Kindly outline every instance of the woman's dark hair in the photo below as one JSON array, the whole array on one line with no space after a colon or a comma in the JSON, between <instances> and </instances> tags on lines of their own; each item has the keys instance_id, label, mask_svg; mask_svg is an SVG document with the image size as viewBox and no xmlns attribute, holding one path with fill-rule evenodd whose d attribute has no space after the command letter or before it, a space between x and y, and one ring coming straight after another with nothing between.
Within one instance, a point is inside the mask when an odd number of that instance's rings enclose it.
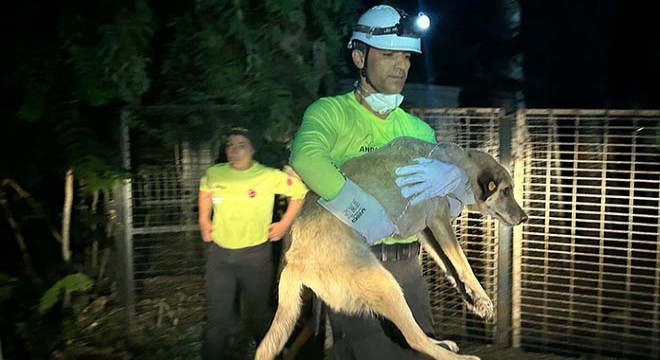
<instances>
[{"instance_id":1,"label":"woman's dark hair","mask_svg":"<svg viewBox=\"0 0 660 360\"><path fill-rule=\"evenodd\" d=\"M244 127L232 127L226 133L224 139L225 144L228 140L229 136L236 135L240 135L246 137L250 142L252 146L256 149L256 145L257 145L255 140L254 135L251 131Z\"/></svg>"},{"instance_id":2,"label":"woman's dark hair","mask_svg":"<svg viewBox=\"0 0 660 360\"><path fill-rule=\"evenodd\" d=\"M228 142L229 137L233 135L238 135L246 137L250 142L256 154L261 144L260 135L253 131L245 127L239 126L229 128L223 135L221 140L221 144L218 152L218 156L215 163L225 162L227 161L225 152L225 148Z\"/></svg>"}]
</instances>

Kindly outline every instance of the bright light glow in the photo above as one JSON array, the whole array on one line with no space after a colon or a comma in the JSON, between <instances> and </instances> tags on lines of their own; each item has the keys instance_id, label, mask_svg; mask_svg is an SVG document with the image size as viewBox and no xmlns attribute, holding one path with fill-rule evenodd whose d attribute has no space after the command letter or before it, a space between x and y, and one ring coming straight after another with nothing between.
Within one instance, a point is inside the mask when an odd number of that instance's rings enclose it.
<instances>
[{"instance_id":1,"label":"bright light glow","mask_svg":"<svg viewBox=\"0 0 660 360\"><path fill-rule=\"evenodd\" d=\"M420 12L417 17L416 22L416 27L421 30L425 30L429 28L430 24L430 18L426 15L424 13Z\"/></svg>"}]
</instances>

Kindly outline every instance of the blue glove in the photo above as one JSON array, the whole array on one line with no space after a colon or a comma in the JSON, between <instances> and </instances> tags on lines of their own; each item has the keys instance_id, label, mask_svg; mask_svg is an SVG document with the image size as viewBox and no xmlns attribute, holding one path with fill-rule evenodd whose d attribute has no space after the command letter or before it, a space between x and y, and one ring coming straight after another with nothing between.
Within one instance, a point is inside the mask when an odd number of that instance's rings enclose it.
<instances>
[{"instance_id":1,"label":"blue glove","mask_svg":"<svg viewBox=\"0 0 660 360\"><path fill-rule=\"evenodd\" d=\"M347 179L340 192L333 200L327 201L319 198L318 203L327 210L344 223L359 233L365 239L368 244L372 245L381 239L392 235L398 233L398 229L389 217L382 206L376 198L362 190L359 186L349 179Z\"/></svg>"},{"instance_id":2,"label":"blue glove","mask_svg":"<svg viewBox=\"0 0 660 360\"><path fill-rule=\"evenodd\" d=\"M408 198L412 197L410 204L414 205L437 196L446 196L452 194L448 197L450 204L450 209L453 216L457 216L464 205L474 203L474 196L471 189L470 181L466 173L459 167L449 163L427 158L416 158L417 164L400 167L396 169L397 178L396 183L400 188L401 193L403 197Z\"/></svg>"}]
</instances>

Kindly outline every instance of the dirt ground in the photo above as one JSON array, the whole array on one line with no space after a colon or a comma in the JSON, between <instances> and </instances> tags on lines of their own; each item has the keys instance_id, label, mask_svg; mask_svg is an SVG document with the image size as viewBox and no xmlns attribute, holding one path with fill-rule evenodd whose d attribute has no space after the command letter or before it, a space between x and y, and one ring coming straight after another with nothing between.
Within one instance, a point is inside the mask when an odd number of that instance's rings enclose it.
<instances>
[{"instance_id":1,"label":"dirt ground","mask_svg":"<svg viewBox=\"0 0 660 360\"><path fill-rule=\"evenodd\" d=\"M587 358L563 357L558 355L552 354L537 353L531 352L526 352L519 349L501 347L494 345L472 344L461 344L461 354L466 354L478 356L483 360L562 360L568 360L585 359Z\"/></svg>"},{"instance_id":2,"label":"dirt ground","mask_svg":"<svg viewBox=\"0 0 660 360\"><path fill-rule=\"evenodd\" d=\"M459 343L460 349L460 354L478 356L483 360L589 360L594 359L589 357L570 357L553 354L541 353L528 351L524 351L520 349L508 348L495 345L489 345L481 343L471 343L462 341ZM311 340L294 359L299 360L309 360L330 359L333 357L327 354L324 357L323 342ZM603 357L598 359L605 360Z\"/></svg>"}]
</instances>

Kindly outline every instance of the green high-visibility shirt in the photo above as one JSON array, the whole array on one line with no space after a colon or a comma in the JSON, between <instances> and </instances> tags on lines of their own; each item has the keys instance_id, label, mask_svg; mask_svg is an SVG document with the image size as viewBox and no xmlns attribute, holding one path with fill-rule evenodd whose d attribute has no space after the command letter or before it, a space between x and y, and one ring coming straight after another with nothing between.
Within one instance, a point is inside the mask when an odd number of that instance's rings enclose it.
<instances>
[{"instance_id":1,"label":"green high-visibility shirt","mask_svg":"<svg viewBox=\"0 0 660 360\"><path fill-rule=\"evenodd\" d=\"M268 241L268 228L272 221L275 195L279 194L287 196L294 200L302 200L308 190L300 180L274 168L267 167L257 162L253 162L252 166L246 170L242 171L234 169L226 163L219 164L209 167L200 182L200 192L211 192L213 205L213 226L212 239L221 247L231 249L243 248L258 245Z\"/></svg>"},{"instance_id":2,"label":"green high-visibility shirt","mask_svg":"<svg viewBox=\"0 0 660 360\"><path fill-rule=\"evenodd\" d=\"M357 101L353 91L339 96L321 98L308 107L295 137L289 162L309 188L328 201L335 198L345 183L345 176L340 172L339 167L349 159L363 155L387 144L397 137L408 136L435 143L435 132L430 126L419 118L397 108L384 119L377 117ZM388 238L382 240L386 243L405 243L415 241L416 236L401 240Z\"/></svg>"}]
</instances>

